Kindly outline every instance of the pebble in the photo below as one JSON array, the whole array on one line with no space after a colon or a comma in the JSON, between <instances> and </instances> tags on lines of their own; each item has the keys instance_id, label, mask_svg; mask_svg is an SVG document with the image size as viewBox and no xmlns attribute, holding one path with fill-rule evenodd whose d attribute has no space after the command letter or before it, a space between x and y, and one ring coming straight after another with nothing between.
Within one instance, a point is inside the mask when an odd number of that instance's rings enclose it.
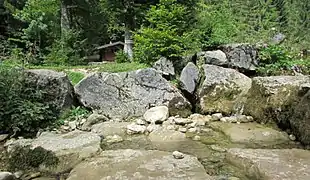
<instances>
[{"instance_id":1,"label":"pebble","mask_svg":"<svg viewBox=\"0 0 310 180\"><path fill-rule=\"evenodd\" d=\"M218 121L223 117L222 113L214 113L216 114L212 114L211 119L213 121Z\"/></svg>"},{"instance_id":2,"label":"pebble","mask_svg":"<svg viewBox=\"0 0 310 180\"><path fill-rule=\"evenodd\" d=\"M193 137L193 140L196 141L200 141L201 139L201 137L197 135Z\"/></svg>"},{"instance_id":3,"label":"pebble","mask_svg":"<svg viewBox=\"0 0 310 180\"><path fill-rule=\"evenodd\" d=\"M296 139L296 138L292 133L291 135L290 133L289 138L291 141L295 141Z\"/></svg>"},{"instance_id":4,"label":"pebble","mask_svg":"<svg viewBox=\"0 0 310 180\"><path fill-rule=\"evenodd\" d=\"M180 130L179 131L183 133L186 133L187 132L187 128L182 127L178 129Z\"/></svg>"},{"instance_id":5,"label":"pebble","mask_svg":"<svg viewBox=\"0 0 310 180\"><path fill-rule=\"evenodd\" d=\"M184 154L178 151L174 151L172 154L175 159L183 159L184 158Z\"/></svg>"}]
</instances>

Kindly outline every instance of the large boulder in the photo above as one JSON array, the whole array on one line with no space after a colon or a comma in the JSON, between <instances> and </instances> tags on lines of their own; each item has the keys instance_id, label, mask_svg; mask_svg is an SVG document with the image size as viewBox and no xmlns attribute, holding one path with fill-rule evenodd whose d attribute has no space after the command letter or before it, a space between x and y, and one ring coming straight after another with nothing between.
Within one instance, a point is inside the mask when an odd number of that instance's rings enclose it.
<instances>
[{"instance_id":1,"label":"large boulder","mask_svg":"<svg viewBox=\"0 0 310 180\"><path fill-rule=\"evenodd\" d=\"M251 79L235 70L216 66L212 65L203 65L204 75L204 80L198 90L198 94L199 102L198 106L202 114L208 114L216 112L227 114L235 113L239 111L240 104L245 100L245 96L251 87Z\"/></svg>"},{"instance_id":2,"label":"large boulder","mask_svg":"<svg viewBox=\"0 0 310 180\"><path fill-rule=\"evenodd\" d=\"M74 103L75 98L74 95L74 89L70 81L65 73L61 72L51 71L53 70L36 69L38 70L27 70L26 73L27 82L30 86L34 87L39 90L43 91L45 94L45 102L50 102L55 103L57 107L61 110L68 108L70 108Z\"/></svg>"},{"instance_id":3,"label":"large boulder","mask_svg":"<svg viewBox=\"0 0 310 180\"><path fill-rule=\"evenodd\" d=\"M227 58L225 53L223 51L219 50L214 50L216 51L211 51L201 52L197 54L197 58L199 63L202 64L207 64L221 66L226 66L226 68L229 64L229 62Z\"/></svg>"},{"instance_id":4,"label":"large boulder","mask_svg":"<svg viewBox=\"0 0 310 180\"><path fill-rule=\"evenodd\" d=\"M270 122L274 122L279 125L289 127L289 123L287 119L290 115L291 108L295 105L295 103L300 101L302 94L305 94L302 87L310 82L310 77L306 76L275 76L271 77L257 77L253 78L252 86L249 91L247 101L244 107L244 113L253 116L256 121L266 123Z\"/></svg>"},{"instance_id":5,"label":"large boulder","mask_svg":"<svg viewBox=\"0 0 310 180\"><path fill-rule=\"evenodd\" d=\"M310 151L298 149L237 149L230 149L226 155L226 159L233 164L245 171L249 179L272 180L308 180L310 177L310 173L309 169L310 163Z\"/></svg>"},{"instance_id":6,"label":"large boulder","mask_svg":"<svg viewBox=\"0 0 310 180\"><path fill-rule=\"evenodd\" d=\"M75 86L75 90L81 103L86 107L96 110L101 114L111 118L118 118L127 119L133 117L140 117L151 107L164 105L169 107L170 115L178 115L186 116L191 113L191 104L182 95L182 94L165 79L154 69L149 68L130 72L114 73L95 73L85 78Z\"/></svg>"},{"instance_id":7,"label":"large boulder","mask_svg":"<svg viewBox=\"0 0 310 180\"><path fill-rule=\"evenodd\" d=\"M78 131L74 131L67 134L57 134L50 132L44 132L36 139L19 139L15 141L11 142L7 142L6 146L8 151L11 152L18 146L29 146L32 148L40 147L55 154L58 159L59 157L59 163L54 167L41 167L41 171L47 171L52 173L56 173L61 172L65 170L68 170L73 167L84 159L91 157L97 154L101 150L100 146L101 138L100 136L94 133Z\"/></svg>"},{"instance_id":8,"label":"large boulder","mask_svg":"<svg viewBox=\"0 0 310 180\"><path fill-rule=\"evenodd\" d=\"M300 141L304 144L306 145L310 145L310 90L294 108L293 106L292 115L289 119L290 125L293 131L293 132L298 139Z\"/></svg>"},{"instance_id":9,"label":"large boulder","mask_svg":"<svg viewBox=\"0 0 310 180\"><path fill-rule=\"evenodd\" d=\"M229 62L229 66L232 67L240 69L238 70L247 71L255 71L258 65L258 51L254 45L246 44L228 44L221 47L222 50L226 55Z\"/></svg>"},{"instance_id":10,"label":"large boulder","mask_svg":"<svg viewBox=\"0 0 310 180\"><path fill-rule=\"evenodd\" d=\"M199 69L194 63L190 62L189 62L183 70L182 70L180 78L180 85L182 90L185 91L190 94L194 94L194 92L195 92L200 79Z\"/></svg>"},{"instance_id":11,"label":"large boulder","mask_svg":"<svg viewBox=\"0 0 310 180\"><path fill-rule=\"evenodd\" d=\"M154 63L153 68L155 69L165 77L171 77L175 75L175 72L173 64L171 61L164 57L161 58L157 61Z\"/></svg>"},{"instance_id":12,"label":"large boulder","mask_svg":"<svg viewBox=\"0 0 310 180\"><path fill-rule=\"evenodd\" d=\"M75 167L71 172L67 180L86 180L93 179L91 180L110 179L133 180L145 179L146 180L150 179L165 180L188 180L192 179L199 180L211 180L210 176L206 174L205 170L196 157L185 154L183 159L175 159L172 154L173 153L153 150L148 151L144 150L135 150L127 149L125 150L120 150L106 151L102 152L100 156L92 159L89 159Z\"/></svg>"}]
</instances>

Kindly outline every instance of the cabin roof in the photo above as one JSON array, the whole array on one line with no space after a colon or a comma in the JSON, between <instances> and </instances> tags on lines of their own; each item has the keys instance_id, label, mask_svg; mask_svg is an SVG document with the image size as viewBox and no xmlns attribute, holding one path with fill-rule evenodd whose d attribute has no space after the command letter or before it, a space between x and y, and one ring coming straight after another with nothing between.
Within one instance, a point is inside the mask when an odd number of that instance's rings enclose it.
<instances>
[{"instance_id":1,"label":"cabin roof","mask_svg":"<svg viewBox=\"0 0 310 180\"><path fill-rule=\"evenodd\" d=\"M97 47L96 50L99 50L104 49L110 47L121 45L124 46L125 44L123 42L119 41L117 42L116 42L104 45Z\"/></svg>"}]
</instances>

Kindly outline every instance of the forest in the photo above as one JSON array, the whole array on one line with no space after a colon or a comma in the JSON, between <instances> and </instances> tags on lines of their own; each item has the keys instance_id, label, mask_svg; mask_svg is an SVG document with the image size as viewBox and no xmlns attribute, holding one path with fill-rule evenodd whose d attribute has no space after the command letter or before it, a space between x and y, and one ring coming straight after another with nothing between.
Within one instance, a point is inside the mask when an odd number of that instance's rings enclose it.
<instances>
[{"instance_id":1,"label":"forest","mask_svg":"<svg viewBox=\"0 0 310 180\"><path fill-rule=\"evenodd\" d=\"M127 38L134 41L134 49L117 52L117 60L121 62L132 61L149 64L163 56L172 60L191 53L207 50L225 43L249 43L265 45L269 45L262 55L262 65L268 64L270 68L283 68L288 65L298 64L307 66L303 59L309 54L310 34L310 0L237 0L233 1L225 0L219 1L211 0L81 0L1 0L0 7L0 59L5 62L11 64L60 66L67 65L80 65L87 64L87 56L93 55L96 47L112 42L123 41ZM271 43L273 37L280 34L285 37L284 41L274 46Z\"/></svg>"}]
</instances>

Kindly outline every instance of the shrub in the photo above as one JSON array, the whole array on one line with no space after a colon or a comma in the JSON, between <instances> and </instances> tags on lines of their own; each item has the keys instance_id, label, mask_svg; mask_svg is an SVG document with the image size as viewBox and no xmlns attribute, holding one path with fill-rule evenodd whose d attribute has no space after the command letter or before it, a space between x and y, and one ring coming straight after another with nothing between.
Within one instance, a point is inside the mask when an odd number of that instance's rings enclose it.
<instances>
[{"instance_id":1,"label":"shrub","mask_svg":"<svg viewBox=\"0 0 310 180\"><path fill-rule=\"evenodd\" d=\"M6 132L13 133L17 133L28 136L34 135L41 128L45 128L54 123L57 117L59 111L54 104L45 102L45 93L41 91L35 89L27 84L27 80L24 75L22 70L20 69L0 65L0 120L0 129Z\"/></svg>"},{"instance_id":2,"label":"shrub","mask_svg":"<svg viewBox=\"0 0 310 180\"><path fill-rule=\"evenodd\" d=\"M123 50L120 50L116 52L116 55L115 60L117 63L121 63L130 62L128 55L126 53L125 54Z\"/></svg>"}]
</instances>

